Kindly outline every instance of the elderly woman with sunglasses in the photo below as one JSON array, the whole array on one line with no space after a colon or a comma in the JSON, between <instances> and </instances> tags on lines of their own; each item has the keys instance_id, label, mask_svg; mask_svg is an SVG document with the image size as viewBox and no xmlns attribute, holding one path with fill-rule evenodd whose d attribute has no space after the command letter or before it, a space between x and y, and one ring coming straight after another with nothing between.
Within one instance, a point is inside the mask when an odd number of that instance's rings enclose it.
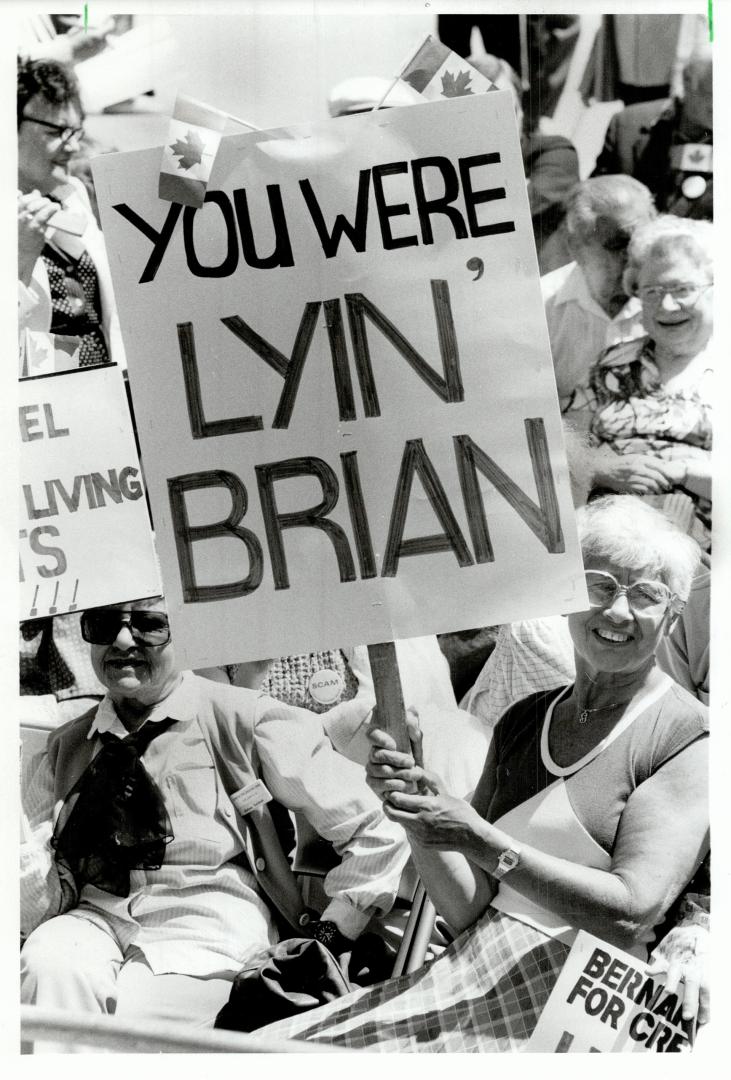
<instances>
[{"instance_id":1,"label":"elderly woman with sunglasses","mask_svg":"<svg viewBox=\"0 0 731 1080\"><path fill-rule=\"evenodd\" d=\"M83 133L83 113L77 81L72 71L54 60L18 60L17 93L18 155L18 274L20 331L39 331L74 339L79 348L79 367L114 361L124 365L124 356L103 240L84 185L70 172L80 150Z\"/></svg>"},{"instance_id":2,"label":"elderly woman with sunglasses","mask_svg":"<svg viewBox=\"0 0 731 1080\"><path fill-rule=\"evenodd\" d=\"M414 859L430 898L456 936L449 948L428 967L262 1031L269 1035L299 1037L358 1049L493 1052L524 1049L579 929L584 929L646 961L658 925L697 869L707 850L707 709L658 668L655 653L687 597L699 553L697 544L654 508L631 496L607 496L578 511L590 607L567 617L577 659L574 684L535 694L511 707L498 724L472 805L448 794L441 780L418 763L419 754L398 753L389 734L373 730L368 782L382 799L386 816L405 827Z\"/></svg>"},{"instance_id":3,"label":"elderly woman with sunglasses","mask_svg":"<svg viewBox=\"0 0 731 1080\"><path fill-rule=\"evenodd\" d=\"M310 935L340 954L349 953L372 916L385 914L394 901L408 850L402 831L387 821L360 768L334 751L317 716L251 690L219 684L179 668L162 597L85 610L80 623L95 672L107 693L99 705L53 731L44 750L22 762L21 927L27 938L21 953L21 993L24 1004L142 1020L175 1020L196 1027L211 1026L229 996L233 979L246 961L284 936ZM276 832L272 798L287 809L301 812L315 831L332 842L340 858L325 877L322 916L307 907Z\"/></svg>"},{"instance_id":4,"label":"elderly woman with sunglasses","mask_svg":"<svg viewBox=\"0 0 731 1080\"><path fill-rule=\"evenodd\" d=\"M705 546L709 546L711 498L710 450L711 440L713 299L712 224L666 215L638 229L631 238L624 280L626 292L639 296L646 336L608 349L591 372L591 385L595 398L591 432L597 441L611 450L594 478L597 488L656 497L672 491L684 492L694 504L697 525L692 534Z\"/></svg>"}]
</instances>

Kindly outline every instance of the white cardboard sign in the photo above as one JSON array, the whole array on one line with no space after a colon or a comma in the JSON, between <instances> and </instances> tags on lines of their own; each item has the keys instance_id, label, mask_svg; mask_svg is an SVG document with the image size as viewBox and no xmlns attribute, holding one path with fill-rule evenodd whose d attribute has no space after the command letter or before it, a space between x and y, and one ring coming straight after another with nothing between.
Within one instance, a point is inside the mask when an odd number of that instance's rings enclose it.
<instances>
[{"instance_id":1,"label":"white cardboard sign","mask_svg":"<svg viewBox=\"0 0 731 1080\"><path fill-rule=\"evenodd\" d=\"M580 931L527 1046L528 1052L567 1053L615 1052L680 1052L690 1049L689 1037L681 1021L682 1002L676 994L665 991L665 976L646 975L647 965L633 956L584 931Z\"/></svg>"},{"instance_id":2,"label":"white cardboard sign","mask_svg":"<svg viewBox=\"0 0 731 1080\"><path fill-rule=\"evenodd\" d=\"M137 453L121 370L113 365L19 381L20 493L20 620L24 620L159 594L161 587Z\"/></svg>"},{"instance_id":3,"label":"white cardboard sign","mask_svg":"<svg viewBox=\"0 0 731 1080\"><path fill-rule=\"evenodd\" d=\"M97 158L94 173L124 339L162 572L177 648L185 665L202 666L427 634L583 608L585 595L521 157L510 96L498 92L222 139L205 204L199 211L157 199L160 149Z\"/></svg>"}]
</instances>

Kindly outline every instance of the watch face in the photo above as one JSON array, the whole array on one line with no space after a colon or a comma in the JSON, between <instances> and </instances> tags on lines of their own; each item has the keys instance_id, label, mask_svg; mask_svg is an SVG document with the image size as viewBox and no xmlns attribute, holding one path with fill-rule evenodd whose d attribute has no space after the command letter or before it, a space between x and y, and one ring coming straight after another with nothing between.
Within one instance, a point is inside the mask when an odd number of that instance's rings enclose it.
<instances>
[{"instance_id":1,"label":"watch face","mask_svg":"<svg viewBox=\"0 0 731 1080\"><path fill-rule=\"evenodd\" d=\"M501 877L508 872L516 867L519 862L519 852L512 849L507 849L501 853L499 857L497 869Z\"/></svg>"}]
</instances>

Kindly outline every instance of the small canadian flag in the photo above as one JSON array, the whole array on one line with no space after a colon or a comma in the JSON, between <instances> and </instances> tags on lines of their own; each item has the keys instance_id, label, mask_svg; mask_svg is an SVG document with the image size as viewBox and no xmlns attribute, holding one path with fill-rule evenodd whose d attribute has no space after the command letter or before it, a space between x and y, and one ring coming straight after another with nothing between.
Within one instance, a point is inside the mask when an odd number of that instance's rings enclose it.
<instances>
[{"instance_id":1,"label":"small canadian flag","mask_svg":"<svg viewBox=\"0 0 731 1080\"><path fill-rule=\"evenodd\" d=\"M671 165L676 171L713 174L713 146L709 144L692 144L688 143L672 147L671 152Z\"/></svg>"},{"instance_id":2,"label":"small canadian flag","mask_svg":"<svg viewBox=\"0 0 731 1080\"><path fill-rule=\"evenodd\" d=\"M494 83L485 77L460 56L452 51L431 35L426 35L421 44L401 71L398 78L425 99L431 101L471 95L497 89ZM387 102L388 94L383 101Z\"/></svg>"},{"instance_id":3,"label":"small canadian flag","mask_svg":"<svg viewBox=\"0 0 731 1080\"><path fill-rule=\"evenodd\" d=\"M50 333L30 330L26 327L22 341L20 378L30 378L78 369L80 365L80 349L81 343L79 337L56 335Z\"/></svg>"},{"instance_id":4,"label":"small canadian flag","mask_svg":"<svg viewBox=\"0 0 731 1080\"><path fill-rule=\"evenodd\" d=\"M186 96L177 95L167 139L163 147L158 192L159 198L198 208L202 206L213 166L227 118L226 114Z\"/></svg>"}]
</instances>

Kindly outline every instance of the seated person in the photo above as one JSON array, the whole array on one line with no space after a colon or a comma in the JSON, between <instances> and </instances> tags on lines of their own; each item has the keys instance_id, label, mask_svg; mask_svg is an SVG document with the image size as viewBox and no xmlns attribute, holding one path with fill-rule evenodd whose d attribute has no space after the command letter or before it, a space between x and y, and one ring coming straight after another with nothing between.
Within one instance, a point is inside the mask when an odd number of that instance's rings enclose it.
<instances>
[{"instance_id":1,"label":"seated person","mask_svg":"<svg viewBox=\"0 0 731 1080\"><path fill-rule=\"evenodd\" d=\"M101 700L106 689L99 681L92 666L88 648L82 637L79 613L73 613L24 621L20 624L19 645L20 696L54 695L57 705L55 712L58 722L64 722L79 716ZM33 705L26 701L23 705Z\"/></svg>"},{"instance_id":2,"label":"seated person","mask_svg":"<svg viewBox=\"0 0 731 1080\"><path fill-rule=\"evenodd\" d=\"M683 96L672 100L662 99L628 106L611 119L603 148L597 160L593 175L625 173L644 183L653 194L658 210L684 217L713 220L713 82L711 53L709 49L691 57L683 70Z\"/></svg>"},{"instance_id":3,"label":"seated person","mask_svg":"<svg viewBox=\"0 0 731 1080\"><path fill-rule=\"evenodd\" d=\"M70 172L81 151L84 115L74 72L53 60L18 60L17 95L18 151L18 286L19 328L77 339L80 348L79 367L115 361L124 367L124 355L103 240L83 183ZM52 227L51 222L60 209L67 211L85 228L81 237Z\"/></svg>"},{"instance_id":4,"label":"seated person","mask_svg":"<svg viewBox=\"0 0 731 1080\"><path fill-rule=\"evenodd\" d=\"M203 669L198 673L220 681L225 678L233 684L258 690L281 701L307 709L319 715L325 732L336 750L357 764L366 765L370 749L367 733L376 703L367 645L226 666L222 668ZM480 762L487 748L486 732L476 720L457 706L450 679L449 665L433 635L399 640L395 644L405 708L418 712L421 730L432 761L454 790L466 798L473 793L481 770Z\"/></svg>"},{"instance_id":5,"label":"seated person","mask_svg":"<svg viewBox=\"0 0 731 1080\"><path fill-rule=\"evenodd\" d=\"M418 754L397 753L392 737L374 729L368 774L389 818L406 828L414 858L431 899L457 938L429 967L348 996L305 1015L260 1029L262 1037L294 1037L359 1049L431 1052L458 1051L499 1052L524 1048L580 928L645 959L664 914L698 869L708 845L707 766L708 711L657 667L656 646L669 631L687 595L699 555L698 546L655 509L630 496L608 496L579 510L579 529L590 600L590 609L567 617L575 649L576 681L560 690L536 694L510 709L497 728L473 805L447 794L440 779L417 762ZM417 784L425 784L430 794L417 794Z\"/></svg>"},{"instance_id":6,"label":"seated person","mask_svg":"<svg viewBox=\"0 0 731 1080\"><path fill-rule=\"evenodd\" d=\"M642 184L626 176L609 176L583 181L574 187L568 197L563 228L572 261L543 276L541 283L560 404L563 411L572 410L572 420L580 424L583 409L585 426L589 421L586 412L586 391L592 366L607 347L620 341L641 336L643 332L639 299L626 294L622 280L626 262L627 246L634 230L656 217L651 194Z\"/></svg>"},{"instance_id":7,"label":"seated person","mask_svg":"<svg viewBox=\"0 0 731 1080\"><path fill-rule=\"evenodd\" d=\"M710 455L712 434L711 413L713 394L713 269L711 224L667 215L637 230L630 241L624 287L640 298L645 337L609 348L593 367L590 382L594 397L591 433L598 444L612 451L598 466L594 478L595 488L654 496L678 490L687 494L695 504L694 534L704 548L710 545L711 488Z\"/></svg>"},{"instance_id":8,"label":"seated person","mask_svg":"<svg viewBox=\"0 0 731 1080\"><path fill-rule=\"evenodd\" d=\"M562 135L544 133L530 123L538 118L523 107L523 96L520 78L505 61L489 54L483 57L470 58L469 63L501 89L509 89L513 96L524 167L526 176L529 204L540 272L544 274L568 261L570 257L564 245L559 227L564 217L564 204L569 193L579 179L579 165L577 151L569 139ZM526 98L530 106L530 93Z\"/></svg>"},{"instance_id":9,"label":"seated person","mask_svg":"<svg viewBox=\"0 0 731 1080\"><path fill-rule=\"evenodd\" d=\"M496 646L460 705L491 730L511 705L536 692L554 689L574 679L574 650L566 619L558 615L519 621L499 627ZM705 704L709 704L710 656L710 557L704 552L692 582L687 602L669 632L659 643L657 654L659 666L677 682ZM566 425L564 434L573 501L577 508L586 503L600 451L590 446L588 437Z\"/></svg>"},{"instance_id":10,"label":"seated person","mask_svg":"<svg viewBox=\"0 0 731 1080\"><path fill-rule=\"evenodd\" d=\"M94 669L107 692L100 705L52 732L45 750L24 764L22 789L21 928L28 936L21 954L23 1003L126 1018L175 1019L197 1026L212 1025L245 958L277 941L279 935L323 934L335 949L345 950L372 918L392 905L408 853L401 829L385 819L375 796L366 787L363 771L334 752L314 714L287 706L255 692L221 685L178 670L162 597L90 610L81 618ZM332 841L341 859L324 880L329 902L320 920L306 908L278 840L268 804L272 797L288 808L303 811L317 832Z\"/></svg>"},{"instance_id":11,"label":"seated person","mask_svg":"<svg viewBox=\"0 0 731 1080\"><path fill-rule=\"evenodd\" d=\"M496 646L461 706L491 730L511 705L535 692L557 688L574 678L574 652L566 617L550 616L500 626ZM657 654L658 665L698 700L708 705L710 685L710 557L703 551L685 606L670 631L659 644Z\"/></svg>"}]
</instances>

